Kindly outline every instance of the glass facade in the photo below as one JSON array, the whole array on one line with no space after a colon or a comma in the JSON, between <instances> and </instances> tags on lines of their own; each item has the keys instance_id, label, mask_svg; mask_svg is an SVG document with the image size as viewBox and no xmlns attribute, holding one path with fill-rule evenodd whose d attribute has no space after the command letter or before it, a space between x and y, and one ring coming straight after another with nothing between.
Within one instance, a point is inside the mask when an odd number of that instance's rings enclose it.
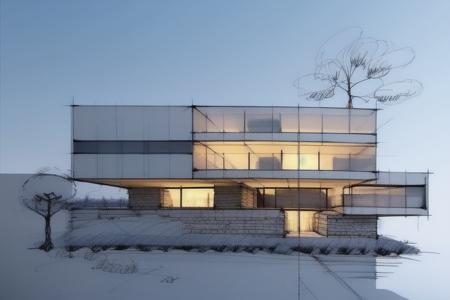
<instances>
[{"instance_id":1,"label":"glass facade","mask_svg":"<svg viewBox=\"0 0 450 300\"><path fill-rule=\"evenodd\" d=\"M193 158L194 162L194 169L199 170L318 170L355 171L375 171L376 167L375 145L347 144L340 144L334 143L324 144L284 142L206 142L194 144Z\"/></svg>"},{"instance_id":2,"label":"glass facade","mask_svg":"<svg viewBox=\"0 0 450 300\"><path fill-rule=\"evenodd\" d=\"M290 210L286 210L285 213L285 230L290 234L297 234L300 232L309 232L314 231L314 215L318 212L314 211L306 211Z\"/></svg>"},{"instance_id":3,"label":"glass facade","mask_svg":"<svg viewBox=\"0 0 450 300\"><path fill-rule=\"evenodd\" d=\"M163 198L162 202L164 207L169 208L210 208L214 207L214 188L168 188L164 189Z\"/></svg>"},{"instance_id":4,"label":"glass facade","mask_svg":"<svg viewBox=\"0 0 450 300\"><path fill-rule=\"evenodd\" d=\"M364 109L317 108L279 107L195 107L193 115L194 132L201 133L242 133L246 132L251 133L295 133L299 132L306 133L341 133L376 134L376 110Z\"/></svg>"},{"instance_id":5,"label":"glass facade","mask_svg":"<svg viewBox=\"0 0 450 300\"><path fill-rule=\"evenodd\" d=\"M353 207L369 207L392 208L426 208L426 203L425 186L372 186L368 185L366 186L354 186L344 190L344 206Z\"/></svg>"}]
</instances>

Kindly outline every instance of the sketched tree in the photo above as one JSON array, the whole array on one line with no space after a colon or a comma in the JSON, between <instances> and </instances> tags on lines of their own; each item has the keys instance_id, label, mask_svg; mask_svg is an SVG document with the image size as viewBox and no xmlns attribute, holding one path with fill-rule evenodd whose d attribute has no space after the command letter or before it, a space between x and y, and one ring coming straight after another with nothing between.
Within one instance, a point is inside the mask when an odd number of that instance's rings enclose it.
<instances>
[{"instance_id":1,"label":"sketched tree","mask_svg":"<svg viewBox=\"0 0 450 300\"><path fill-rule=\"evenodd\" d=\"M45 242L38 248L45 251L49 251L54 248L51 236L51 217L66 207L67 203L70 199L73 199L76 193L76 186L73 180L67 176L64 176L40 172L34 175L23 183L21 199L24 205L44 218L45 222Z\"/></svg>"},{"instance_id":2,"label":"sketched tree","mask_svg":"<svg viewBox=\"0 0 450 300\"><path fill-rule=\"evenodd\" d=\"M358 99L367 102L373 100L385 104L397 103L416 95L422 90L422 85L419 81L408 79L387 83L383 82L393 70L405 67L413 62L416 53L410 48L395 48L386 41L365 37L362 30L358 28L350 28L331 37L320 49L316 58L316 65L314 73L305 75L297 79L294 84L298 91L299 96L304 97L308 100L321 101L335 96L338 91L342 91L347 99L347 107L352 109L354 100Z\"/></svg>"}]
</instances>

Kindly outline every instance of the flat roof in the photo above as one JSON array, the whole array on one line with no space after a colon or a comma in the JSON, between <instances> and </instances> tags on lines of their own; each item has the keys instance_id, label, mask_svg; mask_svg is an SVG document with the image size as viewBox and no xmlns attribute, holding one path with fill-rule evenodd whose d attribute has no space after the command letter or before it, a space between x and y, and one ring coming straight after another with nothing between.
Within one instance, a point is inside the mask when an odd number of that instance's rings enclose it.
<instances>
[{"instance_id":1,"label":"flat roof","mask_svg":"<svg viewBox=\"0 0 450 300\"><path fill-rule=\"evenodd\" d=\"M351 108L343 107L321 106L291 106L271 105L273 106L265 105L258 106L256 105L212 105L143 105L121 104L117 105L107 104L104 105L100 104L72 104L71 107L173 107L196 108L298 108L321 109L334 109L357 110L368 110L375 111L382 110L379 108Z\"/></svg>"}]
</instances>

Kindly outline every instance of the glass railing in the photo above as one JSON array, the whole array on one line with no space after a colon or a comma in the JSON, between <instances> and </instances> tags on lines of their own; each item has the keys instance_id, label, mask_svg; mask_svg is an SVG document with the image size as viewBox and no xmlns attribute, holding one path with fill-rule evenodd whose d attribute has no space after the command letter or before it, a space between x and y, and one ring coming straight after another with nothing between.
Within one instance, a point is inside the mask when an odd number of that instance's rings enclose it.
<instances>
[{"instance_id":1,"label":"glass railing","mask_svg":"<svg viewBox=\"0 0 450 300\"><path fill-rule=\"evenodd\" d=\"M402 187L376 186L371 187L366 186L364 187L353 187L348 193L343 195L344 202L344 206L349 207L365 207L388 208L425 208L426 205L425 200L425 186L406 186Z\"/></svg>"},{"instance_id":2,"label":"glass railing","mask_svg":"<svg viewBox=\"0 0 450 300\"><path fill-rule=\"evenodd\" d=\"M293 133L301 132L306 133L350 133L373 134L376 132L376 110L364 109L317 108L277 107L196 107L193 114L194 132L199 133Z\"/></svg>"},{"instance_id":3,"label":"glass railing","mask_svg":"<svg viewBox=\"0 0 450 300\"><path fill-rule=\"evenodd\" d=\"M232 153L219 153L210 151L199 153L194 153L194 168L198 170L266 170L274 171L275 170L319 170L342 171L375 171L376 167L375 162L375 155L354 155L348 154L346 155L338 154L304 153Z\"/></svg>"}]
</instances>

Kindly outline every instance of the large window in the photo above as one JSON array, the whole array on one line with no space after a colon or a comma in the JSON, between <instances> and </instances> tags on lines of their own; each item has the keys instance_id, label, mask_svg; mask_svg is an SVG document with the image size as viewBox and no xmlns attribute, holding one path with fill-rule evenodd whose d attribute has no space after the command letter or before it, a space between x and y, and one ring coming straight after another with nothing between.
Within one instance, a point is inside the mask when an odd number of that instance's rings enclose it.
<instances>
[{"instance_id":1,"label":"large window","mask_svg":"<svg viewBox=\"0 0 450 300\"><path fill-rule=\"evenodd\" d=\"M194 120L194 132L206 132L215 133L219 132L232 133L240 133L244 132L255 133L286 133L293 132L316 133L356 133L373 134L376 130L376 110L366 109L317 108L279 107L196 107L193 114Z\"/></svg>"},{"instance_id":2,"label":"large window","mask_svg":"<svg viewBox=\"0 0 450 300\"><path fill-rule=\"evenodd\" d=\"M288 233L293 234L298 234L300 230L300 232L309 232L314 231L314 215L318 212L314 211L307 211L289 210L285 212L285 229Z\"/></svg>"},{"instance_id":3,"label":"large window","mask_svg":"<svg viewBox=\"0 0 450 300\"><path fill-rule=\"evenodd\" d=\"M353 186L344 190L344 206L353 207L373 207L396 208L425 208L426 205L425 200L426 198L424 186L392 186L362 185L360 186Z\"/></svg>"},{"instance_id":4,"label":"large window","mask_svg":"<svg viewBox=\"0 0 450 300\"><path fill-rule=\"evenodd\" d=\"M299 170L360 171L375 171L375 145L347 144L328 143L330 144L282 142L204 142L194 144L194 168L197 170Z\"/></svg>"},{"instance_id":5,"label":"large window","mask_svg":"<svg viewBox=\"0 0 450 300\"><path fill-rule=\"evenodd\" d=\"M214 207L214 188L168 188L164 190L163 197L163 207L170 208L210 208Z\"/></svg>"}]
</instances>

